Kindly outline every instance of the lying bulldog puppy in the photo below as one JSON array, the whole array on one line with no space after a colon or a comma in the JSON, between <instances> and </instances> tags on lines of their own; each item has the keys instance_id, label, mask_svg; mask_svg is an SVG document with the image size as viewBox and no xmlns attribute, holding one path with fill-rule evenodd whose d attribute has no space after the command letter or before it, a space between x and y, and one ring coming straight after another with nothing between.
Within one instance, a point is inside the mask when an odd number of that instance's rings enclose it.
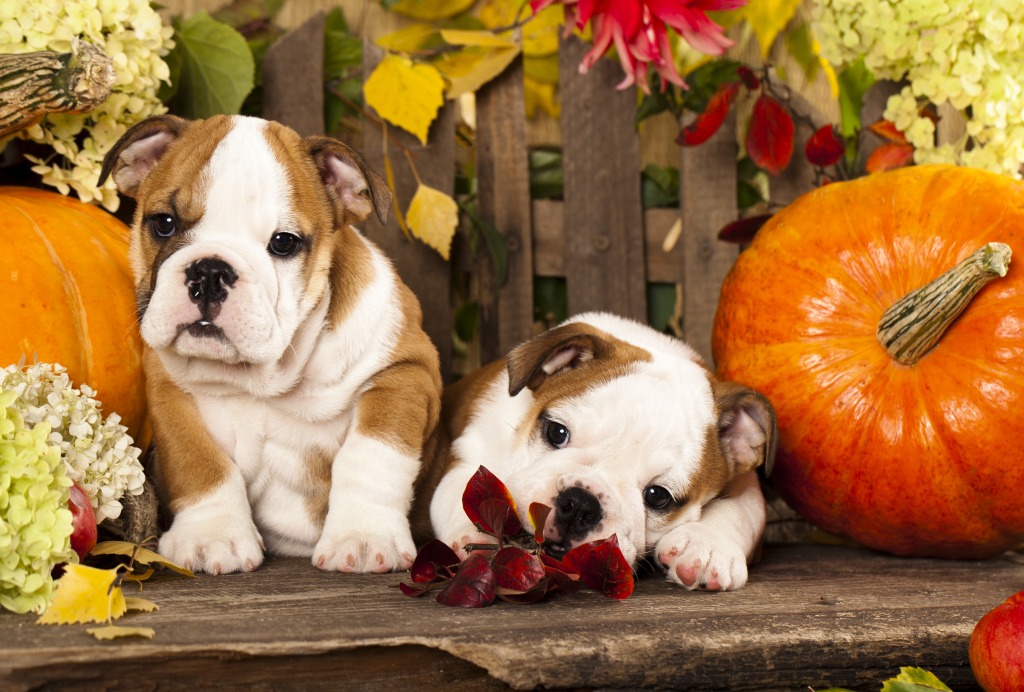
<instances>
[{"instance_id":1,"label":"lying bulldog puppy","mask_svg":"<svg viewBox=\"0 0 1024 692\"><path fill-rule=\"evenodd\" d=\"M422 329L420 305L379 249L349 225L375 212L385 220L391 196L386 185L353 149L330 137L303 137L281 124L252 118L219 116L197 122L161 115L136 125L121 138L105 158L101 181L111 174L121 192L138 200L129 244L157 452L156 482L174 520L159 542L159 552L182 565L212 573L252 570L263 562L265 548L276 554L309 556L321 570L381 572L409 568L415 551L407 517L425 441L431 436L439 415L441 386L438 353Z\"/></svg>"},{"instance_id":2,"label":"lying bulldog puppy","mask_svg":"<svg viewBox=\"0 0 1024 692\"><path fill-rule=\"evenodd\" d=\"M461 497L467 482L481 464L508 485L526 527L528 506L535 501L552 507L544 529L546 551L557 558L578 544L617 535L624 557L633 564L651 556L668 569L669 579L691 589L723 590L740 588L747 582L747 565L758 549L765 524L765 504L754 469L763 464L771 468L778 434L773 409L765 397L735 383L718 381L687 344L638 323L601 312L581 315L517 347L505 358L450 386L444 394L442 424L451 441L449 449L439 448L417 498L419 523L428 515L434 534L460 552L467 543L492 542L475 530L462 509Z\"/></svg>"}]
</instances>

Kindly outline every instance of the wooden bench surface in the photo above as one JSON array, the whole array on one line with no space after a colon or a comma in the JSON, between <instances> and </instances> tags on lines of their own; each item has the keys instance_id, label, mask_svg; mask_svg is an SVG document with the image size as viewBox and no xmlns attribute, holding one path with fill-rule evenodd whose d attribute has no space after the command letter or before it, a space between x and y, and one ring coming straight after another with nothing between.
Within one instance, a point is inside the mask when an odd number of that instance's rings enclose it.
<instances>
[{"instance_id":1,"label":"wooden bench surface","mask_svg":"<svg viewBox=\"0 0 1024 692\"><path fill-rule=\"evenodd\" d=\"M36 626L33 617L0 612L0 689L65 689L239 687L269 689L292 688L428 689L423 685L460 689L635 687L652 686L686 689L803 689L835 685L875 691L906 664L928 668L957 691L975 689L966 649L975 623L984 613L1024 586L1024 555L1010 554L984 562L899 559L848 547L770 544L746 588L730 593L690 593L655 576L642 577L632 598L617 602L587 591L525 606L500 603L479 611L448 608L428 597L410 600L395 588L404 575L343 575L321 573L303 559L272 558L255 573L190 579L166 575L146 585L143 595L160 605L159 612L128 615L120 623L155 628L156 638L97 642L81 626Z\"/></svg>"}]
</instances>

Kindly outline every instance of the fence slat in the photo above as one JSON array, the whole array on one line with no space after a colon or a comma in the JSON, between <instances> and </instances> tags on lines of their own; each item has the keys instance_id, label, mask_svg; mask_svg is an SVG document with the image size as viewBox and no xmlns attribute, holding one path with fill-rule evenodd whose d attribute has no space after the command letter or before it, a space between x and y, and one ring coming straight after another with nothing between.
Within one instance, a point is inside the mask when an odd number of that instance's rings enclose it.
<instances>
[{"instance_id":1,"label":"fence slat","mask_svg":"<svg viewBox=\"0 0 1024 692\"><path fill-rule=\"evenodd\" d=\"M532 336L533 310L533 252L528 151L526 144L526 118L525 114L522 59L518 58L504 73L481 89L476 95L476 146L479 212L482 219L495 227L504 236L508 259L508 279L504 286L499 287L486 245L481 242L477 284L481 309L481 360L485 363L502 356L514 346Z\"/></svg>"},{"instance_id":2,"label":"fence slat","mask_svg":"<svg viewBox=\"0 0 1024 692\"><path fill-rule=\"evenodd\" d=\"M449 265L433 250L422 243L405 238L392 210L388 223L384 226L373 216L363 224L364 233L377 244L391 258L404 282L413 290L422 305L425 329L440 353L442 376L446 382L450 380L452 351ZM403 148L410 152L422 183L452 195L454 188L454 116L455 110L447 101L429 131L429 146L424 146L413 136L396 127L387 127L388 155L392 163L399 207L405 211L416 190L417 181L402 152ZM384 175L384 131L373 122L364 122L362 153L375 171ZM383 57L383 50L367 41L364 45L363 75L368 76Z\"/></svg>"},{"instance_id":3,"label":"fence slat","mask_svg":"<svg viewBox=\"0 0 1024 692\"><path fill-rule=\"evenodd\" d=\"M561 88L566 239L566 272L569 312L574 313L594 309L608 310L642 321L647 320L639 139L635 131L636 95L634 89L615 91L614 86L622 77L620 65L610 60L599 60L586 75L579 75L578 65L590 46L571 36L560 39L559 70Z\"/></svg>"},{"instance_id":4,"label":"fence slat","mask_svg":"<svg viewBox=\"0 0 1024 692\"><path fill-rule=\"evenodd\" d=\"M683 257L681 280L683 284L684 303L683 320L686 340L704 357L708 364L712 364L710 337L721 284L738 255L737 246L719 241L716 235L723 225L737 218L736 191L736 153L734 116L730 116L714 136L699 147L682 147L680 170Z\"/></svg>"},{"instance_id":5,"label":"fence slat","mask_svg":"<svg viewBox=\"0 0 1024 692\"><path fill-rule=\"evenodd\" d=\"M297 28L289 32L271 45L263 59L263 112L265 118L278 121L294 129L302 136L321 135L325 133L324 110L323 62L324 14L319 12Z\"/></svg>"}]
</instances>

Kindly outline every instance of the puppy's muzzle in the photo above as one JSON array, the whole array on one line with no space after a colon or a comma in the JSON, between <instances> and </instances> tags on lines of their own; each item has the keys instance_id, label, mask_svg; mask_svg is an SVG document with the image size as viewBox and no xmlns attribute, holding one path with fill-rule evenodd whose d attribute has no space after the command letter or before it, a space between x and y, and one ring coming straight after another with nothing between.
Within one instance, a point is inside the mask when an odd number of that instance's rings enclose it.
<instances>
[{"instance_id":1,"label":"puppy's muzzle","mask_svg":"<svg viewBox=\"0 0 1024 692\"><path fill-rule=\"evenodd\" d=\"M603 512L599 498L581 487L571 487L561 492L556 499L554 526L561 538L561 544L545 544L546 551L554 557L559 558L566 552L574 541L578 541L589 535L600 523L603 518Z\"/></svg>"},{"instance_id":2,"label":"puppy's muzzle","mask_svg":"<svg viewBox=\"0 0 1024 692\"><path fill-rule=\"evenodd\" d=\"M220 310L220 305L227 299L229 290L237 280L237 274L227 262L216 258L204 258L189 265L185 271L185 284L191 301L199 307L202 318L188 327L190 331L220 331L212 324Z\"/></svg>"}]
</instances>

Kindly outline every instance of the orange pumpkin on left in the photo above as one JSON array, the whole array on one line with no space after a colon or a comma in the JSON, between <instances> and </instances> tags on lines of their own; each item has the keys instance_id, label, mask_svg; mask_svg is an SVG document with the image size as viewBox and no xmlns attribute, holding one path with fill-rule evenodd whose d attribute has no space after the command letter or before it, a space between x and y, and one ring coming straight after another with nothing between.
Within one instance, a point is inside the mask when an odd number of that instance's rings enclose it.
<instances>
[{"instance_id":1,"label":"orange pumpkin on left","mask_svg":"<svg viewBox=\"0 0 1024 692\"><path fill-rule=\"evenodd\" d=\"M109 213L88 204L49 191L0 185L0 325L0 368L19 362L23 355L29 364L35 360L63 364L76 388L85 383L95 390L105 416L117 411L138 446L145 448L149 440L140 336L138 331L133 283L128 260L129 228Z\"/></svg>"}]
</instances>

